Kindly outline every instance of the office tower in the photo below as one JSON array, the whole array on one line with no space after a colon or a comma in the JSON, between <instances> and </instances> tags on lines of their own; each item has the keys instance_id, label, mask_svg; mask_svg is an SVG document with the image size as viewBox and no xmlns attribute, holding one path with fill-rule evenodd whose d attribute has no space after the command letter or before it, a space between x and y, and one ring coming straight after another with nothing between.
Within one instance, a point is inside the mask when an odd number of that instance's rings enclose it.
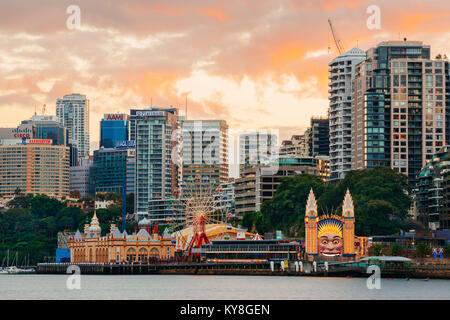
<instances>
[{"instance_id":1,"label":"office tower","mask_svg":"<svg viewBox=\"0 0 450 320\"><path fill-rule=\"evenodd\" d=\"M272 134L265 132L251 132L247 133L239 134L239 162L240 172L247 168L255 166L264 165L269 166L277 164L279 151L278 142L278 137L276 134Z\"/></svg>"},{"instance_id":2,"label":"office tower","mask_svg":"<svg viewBox=\"0 0 450 320\"><path fill-rule=\"evenodd\" d=\"M332 60L329 64L329 112L330 168L330 181L344 179L346 172L351 171L352 161L352 82L355 76L355 66L359 63L365 60L366 55L364 51L357 48L353 48Z\"/></svg>"},{"instance_id":3,"label":"office tower","mask_svg":"<svg viewBox=\"0 0 450 320\"><path fill-rule=\"evenodd\" d=\"M89 101L85 95L81 95L75 92L74 94L66 95L62 98L58 98L56 104L56 114L61 124L68 129L68 133L69 143L77 145L79 158L89 155L89 145L90 141L89 136Z\"/></svg>"},{"instance_id":4,"label":"office tower","mask_svg":"<svg viewBox=\"0 0 450 320\"><path fill-rule=\"evenodd\" d=\"M352 143L353 169L372 168L377 165L389 167L408 176L410 186L415 189L417 181L417 175L421 169L446 142L449 112L448 79L448 61L441 59L430 59L430 47L419 41L386 41L367 51L366 60L357 65L355 73L353 102L353 136Z\"/></svg>"},{"instance_id":5,"label":"office tower","mask_svg":"<svg viewBox=\"0 0 450 320\"><path fill-rule=\"evenodd\" d=\"M79 191L82 197L86 197L89 195L94 195L95 185L94 187L93 166L93 161L89 157L85 157L80 159L79 165L70 167L70 192L75 191L75 190Z\"/></svg>"},{"instance_id":6,"label":"office tower","mask_svg":"<svg viewBox=\"0 0 450 320\"><path fill-rule=\"evenodd\" d=\"M3 140L0 146L0 194L5 197L12 197L18 194L43 194L60 199L66 198L69 194L69 147L62 145L52 145L52 141L48 139L16 139L15 141L9 140L10 141Z\"/></svg>"},{"instance_id":7,"label":"office tower","mask_svg":"<svg viewBox=\"0 0 450 320\"><path fill-rule=\"evenodd\" d=\"M103 118L100 123L100 147L109 148L114 148L119 144L129 140L129 136L130 124L129 116L125 114L105 114Z\"/></svg>"},{"instance_id":8,"label":"office tower","mask_svg":"<svg viewBox=\"0 0 450 320\"><path fill-rule=\"evenodd\" d=\"M133 147L129 148L124 147L122 148L102 148L94 151L93 164L95 193L118 193L122 194L123 189L128 183L133 181L134 177L130 176L130 165L135 164L135 150ZM126 193L130 193L127 187Z\"/></svg>"},{"instance_id":9,"label":"office tower","mask_svg":"<svg viewBox=\"0 0 450 320\"><path fill-rule=\"evenodd\" d=\"M186 182L200 180L207 180L211 183L217 185L227 182L229 177L228 156L228 126L225 120L184 120L182 124L182 180Z\"/></svg>"},{"instance_id":10,"label":"office tower","mask_svg":"<svg viewBox=\"0 0 450 320\"><path fill-rule=\"evenodd\" d=\"M30 120L26 120L22 121L18 129L24 127L31 126L32 134L32 139L51 139L53 145L68 145L68 136L67 129L61 124L56 116L48 115L34 115Z\"/></svg>"},{"instance_id":11,"label":"office tower","mask_svg":"<svg viewBox=\"0 0 450 320\"><path fill-rule=\"evenodd\" d=\"M177 129L178 114L178 110L174 108L154 108L156 109L134 110L135 141L136 149L136 176L135 199L135 211L140 218L146 216L153 222L164 220L159 214L164 215L164 212L150 212L149 202L154 199L167 199L172 196L178 185L178 166L176 157L172 158L172 151L176 146L177 139L171 139Z\"/></svg>"}]
</instances>

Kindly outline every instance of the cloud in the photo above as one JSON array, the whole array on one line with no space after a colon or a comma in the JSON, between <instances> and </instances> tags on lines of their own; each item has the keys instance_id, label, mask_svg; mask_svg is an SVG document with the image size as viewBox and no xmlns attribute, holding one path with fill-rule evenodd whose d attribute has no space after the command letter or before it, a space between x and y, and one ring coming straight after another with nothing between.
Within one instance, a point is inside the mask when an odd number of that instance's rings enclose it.
<instances>
[{"instance_id":1,"label":"cloud","mask_svg":"<svg viewBox=\"0 0 450 320\"><path fill-rule=\"evenodd\" d=\"M432 53L448 53L448 38L450 34L449 3L443 0L429 1L376 1L381 10L381 30L369 30L366 26L367 14L366 9L374 1L364 0L305 0L217 1L195 2L179 0L165 1L101 1L77 0L81 10L81 30L68 30L66 8L74 2L70 0L43 0L39 1L1 1L0 9L0 109L7 110L13 106L21 111L3 119L2 125L12 126L33 114L35 106L47 105L48 112L55 112L56 98L74 92L86 94L91 103L91 141L99 141L99 122L103 113L119 111L126 112L132 107L144 107L153 104L179 107L184 113L185 91L191 91L188 97L189 117L208 118L225 118L232 128L255 128L272 127L281 128L287 137L291 133L302 133L309 124L311 115L326 116L328 104L328 64L338 53L327 21L330 17L338 36L347 50L357 45L366 50L382 41L406 37L412 40L422 40L432 48Z\"/></svg>"}]
</instances>

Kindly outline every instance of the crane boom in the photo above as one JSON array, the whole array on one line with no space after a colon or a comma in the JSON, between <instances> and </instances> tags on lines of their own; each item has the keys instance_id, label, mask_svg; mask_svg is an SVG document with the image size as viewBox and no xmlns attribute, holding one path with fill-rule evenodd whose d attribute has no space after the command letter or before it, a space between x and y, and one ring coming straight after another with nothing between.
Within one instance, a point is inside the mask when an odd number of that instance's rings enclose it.
<instances>
[{"instance_id":1,"label":"crane boom","mask_svg":"<svg viewBox=\"0 0 450 320\"><path fill-rule=\"evenodd\" d=\"M335 44L339 52L339 54L341 54L345 51L341 41L339 40L333 27L332 23L330 19L328 19L328 20L333 37Z\"/></svg>"}]
</instances>

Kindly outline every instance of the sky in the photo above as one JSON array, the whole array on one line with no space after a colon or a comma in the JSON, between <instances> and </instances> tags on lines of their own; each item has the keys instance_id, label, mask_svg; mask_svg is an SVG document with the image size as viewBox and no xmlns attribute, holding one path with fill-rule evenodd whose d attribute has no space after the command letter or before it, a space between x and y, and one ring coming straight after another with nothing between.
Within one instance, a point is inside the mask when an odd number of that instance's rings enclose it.
<instances>
[{"instance_id":1,"label":"sky","mask_svg":"<svg viewBox=\"0 0 450 320\"><path fill-rule=\"evenodd\" d=\"M112 1L72 0L0 0L0 127L14 127L37 112L46 104L46 114L56 114L56 99L66 94L77 93L85 94L90 101L90 121L91 149L99 147L99 122L104 113L128 113L130 108L143 108L151 105L180 107L180 114L184 115L186 94L189 119L225 119L232 130L246 130L270 129L279 130L282 140L293 134L302 134L309 124L311 116L327 116L328 102L328 63L338 55L328 23L329 17L346 51L357 46L365 51L383 41L404 39L422 41L431 46L432 56L449 52L450 26L450 2L446 0L411 1L315 0L217 0ZM374 26L374 12L367 9L372 6L379 8L379 24ZM73 11L68 9L72 4L79 7L79 27Z\"/></svg>"}]
</instances>

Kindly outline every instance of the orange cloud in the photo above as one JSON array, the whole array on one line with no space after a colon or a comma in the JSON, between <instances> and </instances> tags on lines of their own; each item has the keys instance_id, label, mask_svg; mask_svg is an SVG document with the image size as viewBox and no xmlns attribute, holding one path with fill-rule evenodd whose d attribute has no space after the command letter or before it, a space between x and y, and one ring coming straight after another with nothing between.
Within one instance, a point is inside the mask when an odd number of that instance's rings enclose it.
<instances>
[{"instance_id":1,"label":"orange cloud","mask_svg":"<svg viewBox=\"0 0 450 320\"><path fill-rule=\"evenodd\" d=\"M223 11L219 9L209 8L205 8L207 9L201 9L197 10L204 16L214 18L223 23L226 23L230 18L228 14Z\"/></svg>"},{"instance_id":2,"label":"orange cloud","mask_svg":"<svg viewBox=\"0 0 450 320\"><path fill-rule=\"evenodd\" d=\"M278 68L282 69L291 63L300 59L305 55L306 49L295 43L289 42L282 45L274 50L271 54L271 59L270 63L272 67Z\"/></svg>"}]
</instances>

